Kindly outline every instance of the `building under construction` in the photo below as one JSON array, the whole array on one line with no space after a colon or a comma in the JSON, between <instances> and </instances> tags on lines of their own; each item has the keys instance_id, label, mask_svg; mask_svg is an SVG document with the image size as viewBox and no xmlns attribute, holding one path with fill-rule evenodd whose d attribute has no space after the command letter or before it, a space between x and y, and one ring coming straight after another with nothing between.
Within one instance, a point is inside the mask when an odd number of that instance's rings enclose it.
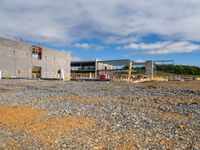
<instances>
[{"instance_id":1,"label":"building under construction","mask_svg":"<svg viewBox=\"0 0 200 150\"><path fill-rule=\"evenodd\" d=\"M97 61L99 60L91 61L80 61L72 62L71 65L71 74L72 78L93 78L97 79L98 78L102 78L99 76L106 76L107 79L130 79L135 74L134 71L134 67L139 66L143 66L145 67L145 71L143 74L144 76L149 77L153 77L154 75L154 63L153 61L137 62L135 62L127 59L125 60L115 60Z\"/></svg>"},{"instance_id":2,"label":"building under construction","mask_svg":"<svg viewBox=\"0 0 200 150\"><path fill-rule=\"evenodd\" d=\"M156 66L159 65L171 65L173 68L174 61L172 60L164 60L152 61L152 60L140 62L134 61L127 59L123 60L110 60L102 61L98 60L92 61L77 61L71 62L71 77L74 79L104 79L125 80L131 80L143 78L154 78L156 73Z\"/></svg>"},{"instance_id":3,"label":"building under construction","mask_svg":"<svg viewBox=\"0 0 200 150\"><path fill-rule=\"evenodd\" d=\"M36 78L57 79L70 79L70 67L71 57L69 52L59 51L53 50L40 46L35 46L25 43L21 41L10 40L2 37L0 37L0 68L1 74L3 78Z\"/></svg>"}]
</instances>

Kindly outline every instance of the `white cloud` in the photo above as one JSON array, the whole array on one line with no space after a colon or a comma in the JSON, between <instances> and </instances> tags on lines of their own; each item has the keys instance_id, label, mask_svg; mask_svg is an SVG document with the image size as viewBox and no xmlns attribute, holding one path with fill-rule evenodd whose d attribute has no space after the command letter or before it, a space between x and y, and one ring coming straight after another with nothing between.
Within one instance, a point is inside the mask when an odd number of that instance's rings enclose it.
<instances>
[{"instance_id":1,"label":"white cloud","mask_svg":"<svg viewBox=\"0 0 200 150\"><path fill-rule=\"evenodd\" d=\"M107 44L117 43L120 44L125 44L139 41L140 39L137 37L131 37L119 36L121 37L115 36L112 36L108 37L103 41Z\"/></svg>"},{"instance_id":2,"label":"white cloud","mask_svg":"<svg viewBox=\"0 0 200 150\"><path fill-rule=\"evenodd\" d=\"M85 43L77 43L72 46L79 49L90 50L94 50L99 51L103 49L103 47L98 45Z\"/></svg>"},{"instance_id":3,"label":"white cloud","mask_svg":"<svg viewBox=\"0 0 200 150\"><path fill-rule=\"evenodd\" d=\"M87 43L77 43L75 44L74 45L75 48L85 49L89 49L93 46Z\"/></svg>"},{"instance_id":4,"label":"white cloud","mask_svg":"<svg viewBox=\"0 0 200 150\"><path fill-rule=\"evenodd\" d=\"M170 40L177 36L181 40L189 40L200 41L200 32L199 28L200 24L200 0L121 0L66 0L60 0L56 2L52 0L32 0L34 1L26 0L0 0L0 34L5 36L16 37L38 41L50 42L59 44L75 43L83 39L96 39L108 43L121 43L136 42L133 40L138 39L151 33L161 35Z\"/></svg>"},{"instance_id":5,"label":"white cloud","mask_svg":"<svg viewBox=\"0 0 200 150\"><path fill-rule=\"evenodd\" d=\"M196 51L200 51L200 46L196 44L190 42L184 41L179 42L175 42L169 41L171 42L160 42L147 44L143 43L133 43L126 45L122 47L118 47L117 49L129 50L130 55L131 54L135 54L133 53L137 52L149 54L166 54L183 53L188 53Z\"/></svg>"}]
</instances>

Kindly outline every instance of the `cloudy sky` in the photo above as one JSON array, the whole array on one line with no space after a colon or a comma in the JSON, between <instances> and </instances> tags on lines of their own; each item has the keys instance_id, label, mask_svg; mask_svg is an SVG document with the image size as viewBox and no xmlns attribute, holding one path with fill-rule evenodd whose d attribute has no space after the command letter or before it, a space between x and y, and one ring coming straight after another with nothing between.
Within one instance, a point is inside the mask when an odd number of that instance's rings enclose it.
<instances>
[{"instance_id":1,"label":"cloudy sky","mask_svg":"<svg viewBox=\"0 0 200 150\"><path fill-rule=\"evenodd\" d=\"M200 0L56 0L0 0L0 35L6 37L23 40L35 44L41 44L50 48L71 51L74 60L85 60L98 58L103 59L120 59L147 60L174 59L177 64L200 65Z\"/></svg>"}]
</instances>

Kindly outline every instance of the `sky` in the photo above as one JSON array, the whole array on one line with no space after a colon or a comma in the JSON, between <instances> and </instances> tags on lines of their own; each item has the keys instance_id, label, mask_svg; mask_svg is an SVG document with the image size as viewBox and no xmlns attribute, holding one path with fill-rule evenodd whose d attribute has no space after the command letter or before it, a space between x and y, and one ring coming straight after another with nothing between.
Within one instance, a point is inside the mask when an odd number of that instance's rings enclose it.
<instances>
[{"instance_id":1,"label":"sky","mask_svg":"<svg viewBox=\"0 0 200 150\"><path fill-rule=\"evenodd\" d=\"M93 60L96 58L103 60L118 59L129 59L137 61L152 60L175 60L175 64L192 65L200 66L200 0L56 0L0 0L0 36L26 41L35 45L40 44L49 48L65 51L70 51L72 55L72 60Z\"/></svg>"}]
</instances>

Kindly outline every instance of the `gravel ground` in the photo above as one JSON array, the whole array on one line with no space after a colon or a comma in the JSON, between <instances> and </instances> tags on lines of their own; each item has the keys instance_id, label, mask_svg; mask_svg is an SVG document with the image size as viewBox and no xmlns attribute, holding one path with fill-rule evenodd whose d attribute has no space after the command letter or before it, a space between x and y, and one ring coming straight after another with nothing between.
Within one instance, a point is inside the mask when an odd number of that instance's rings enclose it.
<instances>
[{"instance_id":1,"label":"gravel ground","mask_svg":"<svg viewBox=\"0 0 200 150\"><path fill-rule=\"evenodd\" d=\"M184 82L149 82L137 84L120 82L73 82L51 81L13 80L0 80L0 149L45 149L80 149L109 150L145 149L152 150L173 149L200 150L200 81Z\"/></svg>"}]
</instances>

